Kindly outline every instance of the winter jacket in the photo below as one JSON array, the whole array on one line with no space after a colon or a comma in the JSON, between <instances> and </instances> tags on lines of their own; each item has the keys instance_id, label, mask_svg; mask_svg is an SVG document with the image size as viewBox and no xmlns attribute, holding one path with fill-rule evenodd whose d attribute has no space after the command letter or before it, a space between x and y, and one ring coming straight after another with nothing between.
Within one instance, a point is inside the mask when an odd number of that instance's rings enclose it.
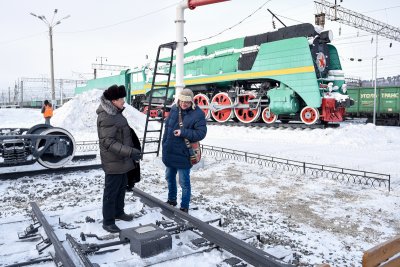
<instances>
[{"instance_id":1,"label":"winter jacket","mask_svg":"<svg viewBox=\"0 0 400 267\"><path fill-rule=\"evenodd\" d=\"M53 115L53 109L51 105L51 104L49 105L44 105L41 110L41 113L43 113L44 118L51 118Z\"/></svg>"},{"instance_id":2,"label":"winter jacket","mask_svg":"<svg viewBox=\"0 0 400 267\"><path fill-rule=\"evenodd\" d=\"M135 167L134 162L131 158L132 148L134 147L133 140L133 131L129 126L126 119L122 114L122 110L120 110L112 104L112 102L101 96L101 101L96 113L98 114L97 121L97 126L101 160L103 169L106 174L119 174L126 173Z\"/></svg>"},{"instance_id":3,"label":"winter jacket","mask_svg":"<svg viewBox=\"0 0 400 267\"><path fill-rule=\"evenodd\" d=\"M162 143L162 160L167 167L173 167L179 169L187 169L191 167L189 151L185 143L184 138L188 139L191 142L201 141L205 138L207 131L205 116L202 110L198 106L194 109L190 108L182 111L182 117L183 125L182 130L179 126L179 110L177 106L173 105L168 117L165 122L165 128ZM181 129L181 134L180 136L174 136L173 132L177 129Z\"/></svg>"}]
</instances>

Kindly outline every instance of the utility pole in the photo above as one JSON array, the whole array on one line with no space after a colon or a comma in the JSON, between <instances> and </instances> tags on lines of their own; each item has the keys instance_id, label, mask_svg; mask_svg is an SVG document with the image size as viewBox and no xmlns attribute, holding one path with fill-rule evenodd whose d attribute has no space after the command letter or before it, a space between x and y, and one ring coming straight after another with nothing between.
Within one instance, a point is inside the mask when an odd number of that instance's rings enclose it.
<instances>
[{"instance_id":1,"label":"utility pole","mask_svg":"<svg viewBox=\"0 0 400 267\"><path fill-rule=\"evenodd\" d=\"M23 106L23 99L24 101L23 96L23 82L21 79L20 84L20 90L21 96L20 101L21 99L21 105L19 106Z\"/></svg>"},{"instance_id":2,"label":"utility pole","mask_svg":"<svg viewBox=\"0 0 400 267\"><path fill-rule=\"evenodd\" d=\"M50 55L51 85L51 92L52 104L54 105L56 104L55 95L55 89L54 74L54 70L53 49L53 28L61 23L61 21L70 17L70 15L68 15L61 19L55 22L54 21L55 15L57 14L58 10L59 9L55 9L54 11L52 20L49 22L44 15L39 16L33 13L29 14L39 19L45 23L49 30L50 44Z\"/></svg>"},{"instance_id":3,"label":"utility pole","mask_svg":"<svg viewBox=\"0 0 400 267\"><path fill-rule=\"evenodd\" d=\"M18 102L18 84L19 83L15 82L14 89L13 101L13 105L16 105Z\"/></svg>"},{"instance_id":4,"label":"utility pole","mask_svg":"<svg viewBox=\"0 0 400 267\"><path fill-rule=\"evenodd\" d=\"M377 71L378 53L378 32L377 30L376 37L376 47L375 64L375 71L374 88L374 99L373 116L373 124L376 125L376 109L377 91Z\"/></svg>"}]
</instances>

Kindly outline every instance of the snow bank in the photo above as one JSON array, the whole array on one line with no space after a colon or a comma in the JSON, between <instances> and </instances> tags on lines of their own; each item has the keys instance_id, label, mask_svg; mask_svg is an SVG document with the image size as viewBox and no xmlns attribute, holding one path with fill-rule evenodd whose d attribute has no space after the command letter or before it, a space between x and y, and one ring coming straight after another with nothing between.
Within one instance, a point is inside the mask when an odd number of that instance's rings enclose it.
<instances>
[{"instance_id":1,"label":"snow bank","mask_svg":"<svg viewBox=\"0 0 400 267\"><path fill-rule=\"evenodd\" d=\"M90 91L77 95L58 109L54 110L54 116L51 120L51 124L54 126L64 128L71 132L76 140L97 140L97 116L96 111L100 104L100 98L102 95L103 91L95 89ZM146 116L128 104L125 104L125 109L122 114L127 118L129 124L136 132L139 137L141 137L145 126Z\"/></svg>"}]
</instances>

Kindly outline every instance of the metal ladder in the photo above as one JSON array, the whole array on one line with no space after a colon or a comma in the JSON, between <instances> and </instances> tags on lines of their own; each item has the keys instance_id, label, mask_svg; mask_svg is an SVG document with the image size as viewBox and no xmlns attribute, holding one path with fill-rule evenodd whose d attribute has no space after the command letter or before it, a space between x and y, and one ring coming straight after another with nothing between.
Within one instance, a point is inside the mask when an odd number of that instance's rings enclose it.
<instances>
[{"instance_id":1,"label":"metal ladder","mask_svg":"<svg viewBox=\"0 0 400 267\"><path fill-rule=\"evenodd\" d=\"M149 90L149 100L145 126L144 135L142 143L142 154L148 154L155 153L158 157L160 148L164 121L164 116L166 111L166 107L168 95L168 91L170 82L174 52L177 46L177 42L170 42L159 46L153 74L153 79L150 92ZM159 99L163 100L163 105L161 117L151 118L150 113L152 107L159 107L161 104L154 104L153 101L155 99ZM162 49L170 49L170 54L169 59L160 59L160 53ZM146 143L157 143L157 150L145 151ZM158 97L153 96L153 94L156 90L161 88L165 88L165 95ZM158 72L158 67L159 63L165 64L169 70L166 73ZM168 79L165 82L157 83L157 77L164 76ZM158 138L150 138L146 135L153 132L159 133ZM154 122L160 127L154 127L154 129L149 130L149 125Z\"/></svg>"}]
</instances>

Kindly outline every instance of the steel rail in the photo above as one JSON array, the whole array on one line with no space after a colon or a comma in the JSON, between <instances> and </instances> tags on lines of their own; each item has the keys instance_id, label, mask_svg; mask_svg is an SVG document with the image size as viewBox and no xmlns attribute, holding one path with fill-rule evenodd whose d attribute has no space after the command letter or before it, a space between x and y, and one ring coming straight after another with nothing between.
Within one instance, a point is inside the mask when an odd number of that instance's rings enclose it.
<instances>
[{"instance_id":1,"label":"steel rail","mask_svg":"<svg viewBox=\"0 0 400 267\"><path fill-rule=\"evenodd\" d=\"M322 124L319 124L307 125L303 123L276 123L270 124L259 122L247 123L230 121L222 123L213 121L207 121L207 125L229 126L248 127L253 128L251 127L266 128L279 128L300 129L320 129L333 128L337 128L341 125L337 123Z\"/></svg>"},{"instance_id":2,"label":"steel rail","mask_svg":"<svg viewBox=\"0 0 400 267\"><path fill-rule=\"evenodd\" d=\"M76 267L76 266L73 260L67 252L63 245L62 244L58 239L50 224L47 221L44 215L41 211L36 202L30 202L31 207L34 214L37 219L41 224L42 225L47 236L50 240L54 247L55 252L54 259L56 266L71 267Z\"/></svg>"},{"instance_id":3,"label":"steel rail","mask_svg":"<svg viewBox=\"0 0 400 267\"><path fill-rule=\"evenodd\" d=\"M142 201L147 205L151 207L160 207L165 215L168 217L174 217L179 220L187 221L200 231L199 234L206 239L227 251L240 258L246 262L255 266L270 267L285 267L294 266L284 262L265 252L254 247L243 241L232 236L188 214L179 210L144 192L136 188L133 188L133 194L141 198Z\"/></svg>"},{"instance_id":4,"label":"steel rail","mask_svg":"<svg viewBox=\"0 0 400 267\"><path fill-rule=\"evenodd\" d=\"M18 172L4 173L0 174L0 180L15 179L21 178L24 177L30 177L34 176L48 174L46 175L53 174L61 174L74 172L79 171L98 169L101 168L101 164L92 164L92 165L70 166L66 166L61 168L55 169L46 169L34 170Z\"/></svg>"}]
</instances>

